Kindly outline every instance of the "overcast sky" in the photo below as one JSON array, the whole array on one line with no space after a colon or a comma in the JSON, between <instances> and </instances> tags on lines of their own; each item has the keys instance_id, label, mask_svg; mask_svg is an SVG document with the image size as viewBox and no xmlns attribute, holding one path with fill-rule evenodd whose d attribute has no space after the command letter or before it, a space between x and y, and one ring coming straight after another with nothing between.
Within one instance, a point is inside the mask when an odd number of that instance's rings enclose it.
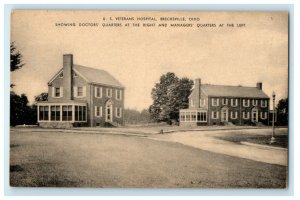
<instances>
[{"instance_id":1,"label":"overcast sky","mask_svg":"<svg viewBox=\"0 0 300 200\"><path fill-rule=\"evenodd\" d=\"M125 107L140 109L148 108L151 103L151 90L161 75L167 72L173 72L180 77L187 77L191 79L201 78L203 83L226 85L232 85L255 86L257 82L263 82L263 89L270 97L273 90L277 93L276 99L286 98L288 91L288 15L284 13L232 13L184 12L176 13L169 12L165 13L157 12L118 12L114 13L106 12L79 11L75 12L57 11L17 11L12 14L11 29L11 40L16 42L17 47L23 55L23 60L26 65L21 69L11 73L11 82L15 84L14 91L19 94L25 93L32 103L34 96L47 91L47 83L62 66L62 55L69 53L74 54L74 63L81 65L107 70L126 87L125 96ZM102 28L102 17L123 17L121 16L140 17L149 16L158 18L162 16L167 17L199 17L200 21L194 22L193 28L129 27L122 27ZM61 22L78 23L84 22L99 23L99 27L58 27L54 25ZM218 27L206 27L196 28L197 24L215 23ZM241 28L227 28L227 23L239 24L246 24ZM224 24L224 28L219 28L218 24Z\"/></svg>"}]
</instances>

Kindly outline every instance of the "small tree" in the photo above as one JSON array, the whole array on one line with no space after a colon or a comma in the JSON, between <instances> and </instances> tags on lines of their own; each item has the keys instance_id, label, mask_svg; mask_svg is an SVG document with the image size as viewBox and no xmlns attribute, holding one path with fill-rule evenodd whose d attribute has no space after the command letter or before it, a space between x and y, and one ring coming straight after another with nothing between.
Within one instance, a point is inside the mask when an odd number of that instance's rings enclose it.
<instances>
[{"instance_id":1,"label":"small tree","mask_svg":"<svg viewBox=\"0 0 300 200\"><path fill-rule=\"evenodd\" d=\"M25 65L22 60L22 56L20 52L17 50L14 42L11 42L10 47L10 70L11 72L17 70L21 68Z\"/></svg>"},{"instance_id":2,"label":"small tree","mask_svg":"<svg viewBox=\"0 0 300 200\"><path fill-rule=\"evenodd\" d=\"M284 99L279 100L277 107L276 106L277 112L277 125L285 126L288 125L288 98Z\"/></svg>"},{"instance_id":3,"label":"small tree","mask_svg":"<svg viewBox=\"0 0 300 200\"><path fill-rule=\"evenodd\" d=\"M34 97L35 98L35 102L44 101L48 101L48 93L44 92Z\"/></svg>"}]
</instances>

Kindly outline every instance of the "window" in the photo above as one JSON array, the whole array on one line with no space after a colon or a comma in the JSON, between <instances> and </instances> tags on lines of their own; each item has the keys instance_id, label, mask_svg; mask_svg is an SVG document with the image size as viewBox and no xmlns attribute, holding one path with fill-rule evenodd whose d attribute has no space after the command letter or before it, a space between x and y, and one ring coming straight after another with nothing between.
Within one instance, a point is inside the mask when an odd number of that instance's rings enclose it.
<instances>
[{"instance_id":1,"label":"window","mask_svg":"<svg viewBox=\"0 0 300 200\"><path fill-rule=\"evenodd\" d=\"M102 117L102 107L100 106L95 106L95 116L98 117Z\"/></svg>"},{"instance_id":2,"label":"window","mask_svg":"<svg viewBox=\"0 0 300 200\"><path fill-rule=\"evenodd\" d=\"M212 119L218 119L219 117L219 113L216 111L212 111Z\"/></svg>"},{"instance_id":3,"label":"window","mask_svg":"<svg viewBox=\"0 0 300 200\"><path fill-rule=\"evenodd\" d=\"M116 98L117 100L121 100L122 98L122 90L116 90Z\"/></svg>"},{"instance_id":4,"label":"window","mask_svg":"<svg viewBox=\"0 0 300 200\"><path fill-rule=\"evenodd\" d=\"M102 87L95 87L95 97L98 98L102 98Z\"/></svg>"},{"instance_id":5,"label":"window","mask_svg":"<svg viewBox=\"0 0 300 200\"><path fill-rule=\"evenodd\" d=\"M115 110L116 108L116 117L120 118L122 114L122 108L117 108L116 106Z\"/></svg>"},{"instance_id":6,"label":"window","mask_svg":"<svg viewBox=\"0 0 300 200\"><path fill-rule=\"evenodd\" d=\"M63 78L63 72L59 74L59 78Z\"/></svg>"},{"instance_id":7,"label":"window","mask_svg":"<svg viewBox=\"0 0 300 200\"><path fill-rule=\"evenodd\" d=\"M205 111L198 111L197 114L197 121L200 122L207 122L207 112Z\"/></svg>"},{"instance_id":8,"label":"window","mask_svg":"<svg viewBox=\"0 0 300 200\"><path fill-rule=\"evenodd\" d=\"M86 106L75 106L75 121L86 121Z\"/></svg>"},{"instance_id":9,"label":"window","mask_svg":"<svg viewBox=\"0 0 300 200\"><path fill-rule=\"evenodd\" d=\"M186 121L190 121L190 112L186 112Z\"/></svg>"},{"instance_id":10,"label":"window","mask_svg":"<svg viewBox=\"0 0 300 200\"><path fill-rule=\"evenodd\" d=\"M60 106L51 106L51 121L60 121Z\"/></svg>"},{"instance_id":11,"label":"window","mask_svg":"<svg viewBox=\"0 0 300 200\"><path fill-rule=\"evenodd\" d=\"M39 106L39 121L48 121L49 119L49 107L47 106Z\"/></svg>"},{"instance_id":12,"label":"window","mask_svg":"<svg viewBox=\"0 0 300 200\"><path fill-rule=\"evenodd\" d=\"M248 99L243 99L243 106L245 107L249 107L250 105L250 100Z\"/></svg>"},{"instance_id":13,"label":"window","mask_svg":"<svg viewBox=\"0 0 300 200\"><path fill-rule=\"evenodd\" d=\"M261 100L261 107L267 107L267 100Z\"/></svg>"},{"instance_id":14,"label":"window","mask_svg":"<svg viewBox=\"0 0 300 200\"><path fill-rule=\"evenodd\" d=\"M52 87L52 96L56 98L62 97L63 95L62 96L63 90L63 88L61 87Z\"/></svg>"},{"instance_id":15,"label":"window","mask_svg":"<svg viewBox=\"0 0 300 200\"><path fill-rule=\"evenodd\" d=\"M249 119L250 117L250 112L243 112L243 118L245 119Z\"/></svg>"},{"instance_id":16,"label":"window","mask_svg":"<svg viewBox=\"0 0 300 200\"><path fill-rule=\"evenodd\" d=\"M65 105L67 106L62 106L62 121L72 121L72 106L70 105Z\"/></svg>"},{"instance_id":17,"label":"window","mask_svg":"<svg viewBox=\"0 0 300 200\"><path fill-rule=\"evenodd\" d=\"M185 117L186 113L184 112L180 112L180 120L181 122L185 121Z\"/></svg>"},{"instance_id":18,"label":"window","mask_svg":"<svg viewBox=\"0 0 300 200\"><path fill-rule=\"evenodd\" d=\"M108 88L106 88L106 96L108 97L112 97L112 89Z\"/></svg>"},{"instance_id":19,"label":"window","mask_svg":"<svg viewBox=\"0 0 300 200\"><path fill-rule=\"evenodd\" d=\"M234 107L238 106L238 99L231 99L231 106Z\"/></svg>"},{"instance_id":20,"label":"window","mask_svg":"<svg viewBox=\"0 0 300 200\"><path fill-rule=\"evenodd\" d=\"M75 86L74 85L73 90L74 97L85 97L86 95L86 87L84 86Z\"/></svg>"},{"instance_id":21,"label":"window","mask_svg":"<svg viewBox=\"0 0 300 200\"><path fill-rule=\"evenodd\" d=\"M196 112L191 112L191 121L196 121Z\"/></svg>"},{"instance_id":22,"label":"window","mask_svg":"<svg viewBox=\"0 0 300 200\"><path fill-rule=\"evenodd\" d=\"M200 99L200 106L203 107L205 106L205 99Z\"/></svg>"},{"instance_id":23,"label":"window","mask_svg":"<svg viewBox=\"0 0 300 200\"><path fill-rule=\"evenodd\" d=\"M227 98L223 98L222 100L222 104L225 105L229 104L228 103L228 99Z\"/></svg>"},{"instance_id":24,"label":"window","mask_svg":"<svg viewBox=\"0 0 300 200\"><path fill-rule=\"evenodd\" d=\"M219 106L219 99L216 98L212 98L212 106Z\"/></svg>"},{"instance_id":25,"label":"window","mask_svg":"<svg viewBox=\"0 0 300 200\"><path fill-rule=\"evenodd\" d=\"M267 112L262 112L260 113L261 117L260 115L261 119L267 119Z\"/></svg>"},{"instance_id":26,"label":"window","mask_svg":"<svg viewBox=\"0 0 300 200\"><path fill-rule=\"evenodd\" d=\"M252 105L255 106L259 105L258 104L258 100L254 99L252 101Z\"/></svg>"},{"instance_id":27,"label":"window","mask_svg":"<svg viewBox=\"0 0 300 200\"><path fill-rule=\"evenodd\" d=\"M231 112L231 119L237 119L238 113L236 110L235 112Z\"/></svg>"}]
</instances>

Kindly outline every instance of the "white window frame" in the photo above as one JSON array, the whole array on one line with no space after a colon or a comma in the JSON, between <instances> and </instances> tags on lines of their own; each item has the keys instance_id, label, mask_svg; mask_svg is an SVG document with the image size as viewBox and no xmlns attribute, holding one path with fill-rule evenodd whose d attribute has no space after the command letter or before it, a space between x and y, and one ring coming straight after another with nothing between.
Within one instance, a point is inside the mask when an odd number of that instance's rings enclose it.
<instances>
[{"instance_id":1,"label":"white window frame","mask_svg":"<svg viewBox=\"0 0 300 200\"><path fill-rule=\"evenodd\" d=\"M187 112L183 111L181 112L180 113L180 122L185 122L186 120L186 113ZM184 118L184 120L181 119Z\"/></svg>"},{"instance_id":2,"label":"white window frame","mask_svg":"<svg viewBox=\"0 0 300 200\"><path fill-rule=\"evenodd\" d=\"M258 104L258 100L257 99L253 99L252 101L252 105L255 106L259 105Z\"/></svg>"},{"instance_id":3,"label":"white window frame","mask_svg":"<svg viewBox=\"0 0 300 200\"><path fill-rule=\"evenodd\" d=\"M97 98L102 98L103 94L103 93L102 89L103 91L102 87L95 86L95 92L94 90L95 95L93 95ZM99 93L100 93L98 97L97 95L97 91L99 88Z\"/></svg>"},{"instance_id":4,"label":"white window frame","mask_svg":"<svg viewBox=\"0 0 300 200\"><path fill-rule=\"evenodd\" d=\"M238 117L238 112L236 111L231 111L230 118L233 119L237 119ZM234 114L234 115L233 116L233 114Z\"/></svg>"},{"instance_id":5,"label":"white window frame","mask_svg":"<svg viewBox=\"0 0 300 200\"><path fill-rule=\"evenodd\" d=\"M112 88L106 88L106 96L110 98L112 97ZM110 95L109 96L109 94L110 94Z\"/></svg>"},{"instance_id":6,"label":"white window frame","mask_svg":"<svg viewBox=\"0 0 300 200\"><path fill-rule=\"evenodd\" d=\"M228 98L222 98L222 105L228 105Z\"/></svg>"},{"instance_id":7,"label":"white window frame","mask_svg":"<svg viewBox=\"0 0 300 200\"><path fill-rule=\"evenodd\" d=\"M95 117L102 117L102 106L95 106ZM99 108L99 113L98 111Z\"/></svg>"},{"instance_id":8,"label":"white window frame","mask_svg":"<svg viewBox=\"0 0 300 200\"><path fill-rule=\"evenodd\" d=\"M243 107L249 107L250 105L250 99L243 99ZM247 101L247 105L246 103Z\"/></svg>"},{"instance_id":9,"label":"white window frame","mask_svg":"<svg viewBox=\"0 0 300 200\"><path fill-rule=\"evenodd\" d=\"M250 112L247 112L243 111L243 119L250 119ZM246 113L247 115L248 116L245 115Z\"/></svg>"},{"instance_id":10,"label":"white window frame","mask_svg":"<svg viewBox=\"0 0 300 200\"><path fill-rule=\"evenodd\" d=\"M237 107L238 105L238 99L231 99L231 106L233 107Z\"/></svg>"},{"instance_id":11,"label":"white window frame","mask_svg":"<svg viewBox=\"0 0 300 200\"><path fill-rule=\"evenodd\" d=\"M261 100L261 107L267 107L267 100Z\"/></svg>"},{"instance_id":12,"label":"white window frame","mask_svg":"<svg viewBox=\"0 0 300 200\"><path fill-rule=\"evenodd\" d=\"M200 99L200 107L204 107L206 102L205 103L205 99Z\"/></svg>"},{"instance_id":13,"label":"white window frame","mask_svg":"<svg viewBox=\"0 0 300 200\"><path fill-rule=\"evenodd\" d=\"M219 99L217 98L213 98L211 99L212 103L212 106L219 106ZM216 100L216 101L215 102L215 100Z\"/></svg>"},{"instance_id":14,"label":"white window frame","mask_svg":"<svg viewBox=\"0 0 300 200\"><path fill-rule=\"evenodd\" d=\"M219 119L219 112L217 111L212 111L212 115L211 118L214 119ZM216 117L214 117L214 113L216 113Z\"/></svg>"},{"instance_id":15,"label":"white window frame","mask_svg":"<svg viewBox=\"0 0 300 200\"><path fill-rule=\"evenodd\" d=\"M77 98L87 97L86 96L86 86L74 86L73 89L73 96ZM79 96L78 93L78 88L81 87L82 87L82 96Z\"/></svg>"},{"instance_id":16,"label":"white window frame","mask_svg":"<svg viewBox=\"0 0 300 200\"><path fill-rule=\"evenodd\" d=\"M52 87L52 97L55 98L59 98L63 97L63 87L54 87L56 86ZM56 88L59 88L60 92L60 96L56 96Z\"/></svg>"},{"instance_id":17,"label":"white window frame","mask_svg":"<svg viewBox=\"0 0 300 200\"><path fill-rule=\"evenodd\" d=\"M207 111L197 111L196 114L196 118L197 122L207 122ZM200 115L204 113L205 115L205 120L202 120L198 119L198 113L200 113Z\"/></svg>"},{"instance_id":18,"label":"white window frame","mask_svg":"<svg viewBox=\"0 0 300 200\"><path fill-rule=\"evenodd\" d=\"M122 100L122 90L118 89L115 90L116 96L117 101L118 100ZM119 94L119 99L118 96L118 92Z\"/></svg>"},{"instance_id":19,"label":"white window frame","mask_svg":"<svg viewBox=\"0 0 300 200\"><path fill-rule=\"evenodd\" d=\"M120 118L122 117L122 108L120 107L115 107L115 117ZM119 114L118 116L118 112L119 110Z\"/></svg>"},{"instance_id":20,"label":"white window frame","mask_svg":"<svg viewBox=\"0 0 300 200\"><path fill-rule=\"evenodd\" d=\"M260 112L260 118L264 120L267 119L267 112Z\"/></svg>"}]
</instances>

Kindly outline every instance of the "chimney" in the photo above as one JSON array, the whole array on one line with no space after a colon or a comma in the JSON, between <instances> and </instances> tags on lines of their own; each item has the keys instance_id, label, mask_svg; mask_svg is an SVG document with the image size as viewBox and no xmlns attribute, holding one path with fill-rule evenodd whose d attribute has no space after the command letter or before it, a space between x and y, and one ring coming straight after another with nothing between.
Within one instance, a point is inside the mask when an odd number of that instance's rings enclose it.
<instances>
[{"instance_id":1,"label":"chimney","mask_svg":"<svg viewBox=\"0 0 300 200\"><path fill-rule=\"evenodd\" d=\"M258 90L262 90L262 82L258 82L256 85L256 87Z\"/></svg>"},{"instance_id":2,"label":"chimney","mask_svg":"<svg viewBox=\"0 0 300 200\"><path fill-rule=\"evenodd\" d=\"M200 102L201 94L200 90L201 86L201 79L199 78L197 79L195 79L194 84L194 105L196 108L200 108Z\"/></svg>"},{"instance_id":3,"label":"chimney","mask_svg":"<svg viewBox=\"0 0 300 200\"><path fill-rule=\"evenodd\" d=\"M72 100L72 77L73 59L73 55L71 54L64 54L63 57L63 98L68 100Z\"/></svg>"}]
</instances>

